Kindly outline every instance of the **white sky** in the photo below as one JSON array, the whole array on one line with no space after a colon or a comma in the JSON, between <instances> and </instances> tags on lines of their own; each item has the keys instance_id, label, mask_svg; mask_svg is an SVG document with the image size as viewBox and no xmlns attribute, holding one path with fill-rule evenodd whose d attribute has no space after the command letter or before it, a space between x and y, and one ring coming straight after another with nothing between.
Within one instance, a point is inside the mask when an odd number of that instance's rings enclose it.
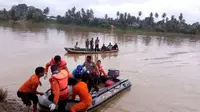
<instances>
[{"instance_id":1,"label":"white sky","mask_svg":"<svg viewBox=\"0 0 200 112\"><path fill-rule=\"evenodd\" d=\"M104 17L105 14L108 14L109 17L116 17L116 13L117 11L124 12L128 12L132 14L130 15L134 15L137 16L139 11L142 11L143 15L142 17L147 16L149 16L150 12L156 13L157 11L161 18L162 12L166 12L168 17L169 17L170 19L171 15L175 15L177 18L182 11L184 18L185 18L187 23L191 23L193 22L200 21L200 1L196 0L0 0L0 9L4 8L9 9L12 5L21 3L25 3L29 6L32 5L39 8L43 9L48 6L50 9L50 15L64 15L67 10L68 9L73 7L74 5L77 9L84 8L92 8L96 17Z\"/></svg>"}]
</instances>

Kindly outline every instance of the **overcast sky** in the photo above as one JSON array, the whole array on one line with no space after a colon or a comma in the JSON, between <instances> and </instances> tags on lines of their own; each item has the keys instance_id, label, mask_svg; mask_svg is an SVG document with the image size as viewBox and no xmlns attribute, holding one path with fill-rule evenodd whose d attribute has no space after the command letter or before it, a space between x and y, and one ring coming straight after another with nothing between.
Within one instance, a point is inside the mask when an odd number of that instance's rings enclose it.
<instances>
[{"instance_id":1,"label":"overcast sky","mask_svg":"<svg viewBox=\"0 0 200 112\"><path fill-rule=\"evenodd\" d=\"M166 12L168 17L169 17L170 19L171 15L175 15L177 18L182 11L184 18L185 18L187 23L191 23L193 22L200 21L200 1L196 0L0 0L0 9L4 8L9 9L12 5L21 3L25 3L29 6L32 5L36 7L41 8L49 7L50 9L50 15L64 15L67 10L68 9L73 7L74 5L77 9L84 8L92 8L96 17L104 17L105 14L109 14L107 15L111 17L116 17L116 13L117 11L124 12L128 12L132 14L130 15L134 15L137 16L139 11L143 11L143 16L141 17L148 16L149 16L150 12L154 12L152 13L158 12L161 16L163 12Z\"/></svg>"}]
</instances>

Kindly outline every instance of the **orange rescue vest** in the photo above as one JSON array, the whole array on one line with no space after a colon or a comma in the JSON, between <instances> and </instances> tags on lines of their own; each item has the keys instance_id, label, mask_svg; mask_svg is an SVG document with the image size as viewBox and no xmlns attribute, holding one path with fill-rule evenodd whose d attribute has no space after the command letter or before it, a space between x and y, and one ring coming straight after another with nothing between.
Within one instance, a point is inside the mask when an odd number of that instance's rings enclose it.
<instances>
[{"instance_id":1,"label":"orange rescue vest","mask_svg":"<svg viewBox=\"0 0 200 112\"><path fill-rule=\"evenodd\" d=\"M60 91L59 99L62 100L63 100L67 98L69 94L68 85L68 74L66 70L61 70L60 73L52 75L52 77L50 79L50 84L52 84L51 81L52 83L52 79L53 79L57 80L59 85Z\"/></svg>"}]
</instances>

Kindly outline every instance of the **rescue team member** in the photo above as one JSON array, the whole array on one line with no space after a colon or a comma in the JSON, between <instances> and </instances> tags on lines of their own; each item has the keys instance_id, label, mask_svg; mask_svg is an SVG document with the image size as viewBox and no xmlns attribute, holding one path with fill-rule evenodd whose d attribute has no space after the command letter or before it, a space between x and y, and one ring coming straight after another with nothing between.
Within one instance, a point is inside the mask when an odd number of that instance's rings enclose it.
<instances>
[{"instance_id":1,"label":"rescue team member","mask_svg":"<svg viewBox=\"0 0 200 112\"><path fill-rule=\"evenodd\" d=\"M95 90L96 91L100 90L99 89L97 85L99 84L97 84L98 80L99 71L94 62L92 62L92 57L90 56L88 56L87 55L86 60L83 65L83 67L86 67L87 75L88 73L87 77L88 81L87 82L88 86L88 90L91 91L92 86Z\"/></svg>"},{"instance_id":2,"label":"rescue team member","mask_svg":"<svg viewBox=\"0 0 200 112\"><path fill-rule=\"evenodd\" d=\"M77 74L76 73L75 78L77 82L77 83L73 88L72 100L75 100L76 95L78 95L80 99L80 102L79 103L72 106L70 110L70 112L86 111L87 111L88 107L92 104L92 98L88 90L87 84L86 83L81 81L81 75Z\"/></svg>"},{"instance_id":3,"label":"rescue team member","mask_svg":"<svg viewBox=\"0 0 200 112\"><path fill-rule=\"evenodd\" d=\"M74 69L72 73L73 79L75 75L78 74L82 74L86 73L86 71L83 67L82 65L79 65L75 68L77 69Z\"/></svg>"},{"instance_id":4,"label":"rescue team member","mask_svg":"<svg viewBox=\"0 0 200 112\"><path fill-rule=\"evenodd\" d=\"M67 67L67 62L65 60L61 59L62 58L58 55L55 56L55 57L51 59L51 61L46 64L45 71L45 75L46 73L45 79L47 76L48 70L50 66L54 65L58 66L59 70L66 69L68 73L70 73Z\"/></svg>"},{"instance_id":5,"label":"rescue team member","mask_svg":"<svg viewBox=\"0 0 200 112\"><path fill-rule=\"evenodd\" d=\"M108 78L106 73L103 68L103 65L101 64L101 60L98 60L96 64L97 67L100 73L100 77L103 82L105 82L107 79Z\"/></svg>"},{"instance_id":6,"label":"rescue team member","mask_svg":"<svg viewBox=\"0 0 200 112\"><path fill-rule=\"evenodd\" d=\"M44 94L41 92L37 92L37 88L40 82L40 78L44 76L45 70L43 67L37 67L35 70L35 74L32 75L19 89L17 93L17 96L22 99L23 103L27 106L24 109L25 112L29 112L29 111L31 104L31 100L33 103L33 112L37 112L37 108L38 98L37 94L42 95Z\"/></svg>"},{"instance_id":7,"label":"rescue team member","mask_svg":"<svg viewBox=\"0 0 200 112\"><path fill-rule=\"evenodd\" d=\"M67 98L69 97L68 82L68 78L72 78L72 75L70 74L65 70L59 70L59 69L56 65L52 65L51 68L52 75L50 79L49 80L51 87L52 94L50 95L49 100L54 102L49 106L50 110L50 111L54 111L57 105L58 105L58 111L65 111L65 107L67 103Z\"/></svg>"}]
</instances>

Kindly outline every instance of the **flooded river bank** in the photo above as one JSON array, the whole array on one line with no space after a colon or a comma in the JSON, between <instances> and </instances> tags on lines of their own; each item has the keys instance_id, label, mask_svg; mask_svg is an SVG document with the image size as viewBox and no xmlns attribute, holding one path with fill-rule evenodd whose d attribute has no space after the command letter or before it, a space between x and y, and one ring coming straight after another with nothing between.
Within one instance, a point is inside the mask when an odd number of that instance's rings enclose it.
<instances>
[{"instance_id":1,"label":"flooded river bank","mask_svg":"<svg viewBox=\"0 0 200 112\"><path fill-rule=\"evenodd\" d=\"M131 89L121 94L106 104L100 107L97 111L104 112L108 112L112 111L119 112L199 112L200 108L198 104L200 103L200 77L199 73L200 63L200 37L196 36L194 37L188 36L184 37L180 36L171 37L140 35L132 34L116 33L109 31L90 31L82 29L69 28L62 30L34 25L28 29L19 25L15 25L11 26L0 26L0 50L1 52L0 57L1 67L0 76L0 87L4 87L7 88L12 96L16 98L16 92L21 84L34 73L35 68L38 66L43 66L55 55L59 54L67 61L69 70L71 71L79 64L83 63L85 59L86 55L72 55L67 54L63 47L70 47L74 46L75 42L79 42L79 47L84 47L85 41L88 37L89 39L99 37L101 46L104 42L107 46L109 42L118 43L120 49L119 53L109 54L103 54L93 55L94 61L101 59L105 69L114 68L121 70L121 78L128 78L132 83ZM45 92L49 87L49 81L42 79L43 86L38 89Z\"/></svg>"}]
</instances>

